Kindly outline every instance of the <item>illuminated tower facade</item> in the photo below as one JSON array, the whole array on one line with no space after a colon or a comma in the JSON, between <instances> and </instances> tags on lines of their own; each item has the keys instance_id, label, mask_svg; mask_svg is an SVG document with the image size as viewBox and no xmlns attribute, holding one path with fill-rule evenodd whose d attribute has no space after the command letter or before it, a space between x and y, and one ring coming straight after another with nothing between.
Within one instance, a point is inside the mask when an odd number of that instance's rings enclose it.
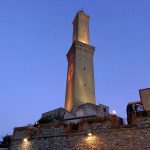
<instances>
[{"instance_id":1,"label":"illuminated tower facade","mask_svg":"<svg viewBox=\"0 0 150 150\"><path fill-rule=\"evenodd\" d=\"M65 109L68 111L74 111L81 105L87 103L95 104L95 91L94 78L93 57L94 52L95 48L94 47L90 45L89 28L89 21L90 17L82 11L79 11L76 15L73 21L73 42L71 47L67 54L68 65L67 78L66 90L65 105Z\"/></svg>"}]
</instances>

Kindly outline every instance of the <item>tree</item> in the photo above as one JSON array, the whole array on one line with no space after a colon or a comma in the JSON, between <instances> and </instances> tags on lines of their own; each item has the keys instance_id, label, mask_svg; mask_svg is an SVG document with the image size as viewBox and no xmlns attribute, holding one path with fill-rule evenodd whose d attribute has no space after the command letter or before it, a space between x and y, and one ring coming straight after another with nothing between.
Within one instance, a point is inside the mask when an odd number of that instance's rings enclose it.
<instances>
[{"instance_id":1,"label":"tree","mask_svg":"<svg viewBox=\"0 0 150 150\"><path fill-rule=\"evenodd\" d=\"M2 141L0 141L0 148L8 148L10 144L11 140L11 136L10 135L6 135L5 138L4 136Z\"/></svg>"}]
</instances>

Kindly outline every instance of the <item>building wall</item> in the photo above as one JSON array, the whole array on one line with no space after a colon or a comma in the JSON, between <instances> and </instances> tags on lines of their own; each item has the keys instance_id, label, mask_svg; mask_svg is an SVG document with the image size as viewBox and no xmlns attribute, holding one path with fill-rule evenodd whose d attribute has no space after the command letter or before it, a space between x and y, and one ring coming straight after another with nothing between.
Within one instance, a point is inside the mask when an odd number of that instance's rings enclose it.
<instances>
[{"instance_id":1,"label":"building wall","mask_svg":"<svg viewBox=\"0 0 150 150\"><path fill-rule=\"evenodd\" d=\"M76 49L75 64L75 69L74 94L74 108L79 108L77 107L83 104L88 103L96 104L95 97L95 91L94 78L94 74L93 61L94 47L84 44L80 42L79 41L76 45Z\"/></svg>"},{"instance_id":2,"label":"building wall","mask_svg":"<svg viewBox=\"0 0 150 150\"><path fill-rule=\"evenodd\" d=\"M63 108L60 108L53 110L42 114L42 117L54 116L58 116L63 117L64 115L65 110Z\"/></svg>"},{"instance_id":3,"label":"building wall","mask_svg":"<svg viewBox=\"0 0 150 150\"><path fill-rule=\"evenodd\" d=\"M33 134L33 128L28 132L26 127L26 131L22 132L20 131L18 135L18 128L16 131L13 136L13 140L12 141L10 150L135 150L133 149L140 150L149 150L150 148L150 123L145 128L143 123L140 127L136 126L128 127L126 126L114 127L111 121L105 121L103 122L91 123L89 122L84 124L84 128L82 131L70 132L64 132L64 127L63 125L57 126L51 126L49 125L41 127L36 132L36 134ZM30 133L30 139L27 141L22 140L28 135L27 132ZM93 135L92 136L88 136L89 129L91 129Z\"/></svg>"},{"instance_id":4,"label":"building wall","mask_svg":"<svg viewBox=\"0 0 150 150\"><path fill-rule=\"evenodd\" d=\"M73 22L73 43L74 41L78 41L88 44L90 44L89 31L89 22L90 16L89 16L82 11L79 11L76 15Z\"/></svg>"},{"instance_id":5,"label":"building wall","mask_svg":"<svg viewBox=\"0 0 150 150\"><path fill-rule=\"evenodd\" d=\"M89 45L82 43L78 41L75 41L69 51L67 55L68 63L67 81L66 90L65 105L65 109L74 113L78 107L79 106L83 104L88 103L96 104L95 95L94 75L93 60L93 56L95 49L95 48Z\"/></svg>"},{"instance_id":6,"label":"building wall","mask_svg":"<svg viewBox=\"0 0 150 150\"><path fill-rule=\"evenodd\" d=\"M135 128L127 129L113 129L105 131L98 132L89 137L85 134L81 133L82 134L69 134L58 136L44 137L35 139L35 138L27 142L25 142L22 140L17 140L13 141L12 145L11 150L80 150L88 150L92 149L99 150L135 150L133 149L140 150L146 150L150 149L150 128L139 129Z\"/></svg>"},{"instance_id":7,"label":"building wall","mask_svg":"<svg viewBox=\"0 0 150 150\"><path fill-rule=\"evenodd\" d=\"M138 92L140 92L140 97L142 102L144 106L144 110L146 111L150 111L150 88L146 88L148 89L142 89Z\"/></svg>"},{"instance_id":8,"label":"building wall","mask_svg":"<svg viewBox=\"0 0 150 150\"><path fill-rule=\"evenodd\" d=\"M74 104L73 106L73 98L74 92L73 94L74 86L74 78L75 62L75 42L71 47L67 55L68 63L67 78L66 84L66 88L65 103L65 108L66 110L71 112L73 108Z\"/></svg>"},{"instance_id":9,"label":"building wall","mask_svg":"<svg viewBox=\"0 0 150 150\"><path fill-rule=\"evenodd\" d=\"M85 104L83 104L79 106L76 112L76 116L90 116L95 115L100 117L109 116L109 107L101 104L97 105L89 103Z\"/></svg>"},{"instance_id":10,"label":"building wall","mask_svg":"<svg viewBox=\"0 0 150 150\"><path fill-rule=\"evenodd\" d=\"M47 117L51 116L60 117L64 119L76 117L74 115L67 111L63 108L60 107L60 108L54 110L44 113L43 113L41 117L44 118L42 117Z\"/></svg>"}]
</instances>

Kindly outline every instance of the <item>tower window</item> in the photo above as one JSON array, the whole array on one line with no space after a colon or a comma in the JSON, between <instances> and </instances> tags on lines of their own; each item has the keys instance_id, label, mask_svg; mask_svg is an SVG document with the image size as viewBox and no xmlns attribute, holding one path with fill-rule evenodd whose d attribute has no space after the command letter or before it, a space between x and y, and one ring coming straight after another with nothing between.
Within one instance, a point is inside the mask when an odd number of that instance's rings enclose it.
<instances>
[{"instance_id":1,"label":"tower window","mask_svg":"<svg viewBox=\"0 0 150 150\"><path fill-rule=\"evenodd\" d=\"M87 86L87 84L84 84L84 86Z\"/></svg>"},{"instance_id":2,"label":"tower window","mask_svg":"<svg viewBox=\"0 0 150 150\"><path fill-rule=\"evenodd\" d=\"M103 111L106 112L106 108L103 108Z\"/></svg>"},{"instance_id":3,"label":"tower window","mask_svg":"<svg viewBox=\"0 0 150 150\"><path fill-rule=\"evenodd\" d=\"M84 66L84 71L86 69Z\"/></svg>"}]
</instances>

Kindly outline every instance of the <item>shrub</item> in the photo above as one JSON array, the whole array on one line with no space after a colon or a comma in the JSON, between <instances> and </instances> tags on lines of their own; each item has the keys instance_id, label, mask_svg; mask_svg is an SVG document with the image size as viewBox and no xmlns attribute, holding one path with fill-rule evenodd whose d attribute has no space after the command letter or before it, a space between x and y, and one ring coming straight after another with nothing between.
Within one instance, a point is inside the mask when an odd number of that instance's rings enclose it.
<instances>
[{"instance_id":1,"label":"shrub","mask_svg":"<svg viewBox=\"0 0 150 150\"><path fill-rule=\"evenodd\" d=\"M5 135L7 136L3 137L3 139L0 143L0 148L8 148L10 144L11 140L11 136L9 135Z\"/></svg>"}]
</instances>

